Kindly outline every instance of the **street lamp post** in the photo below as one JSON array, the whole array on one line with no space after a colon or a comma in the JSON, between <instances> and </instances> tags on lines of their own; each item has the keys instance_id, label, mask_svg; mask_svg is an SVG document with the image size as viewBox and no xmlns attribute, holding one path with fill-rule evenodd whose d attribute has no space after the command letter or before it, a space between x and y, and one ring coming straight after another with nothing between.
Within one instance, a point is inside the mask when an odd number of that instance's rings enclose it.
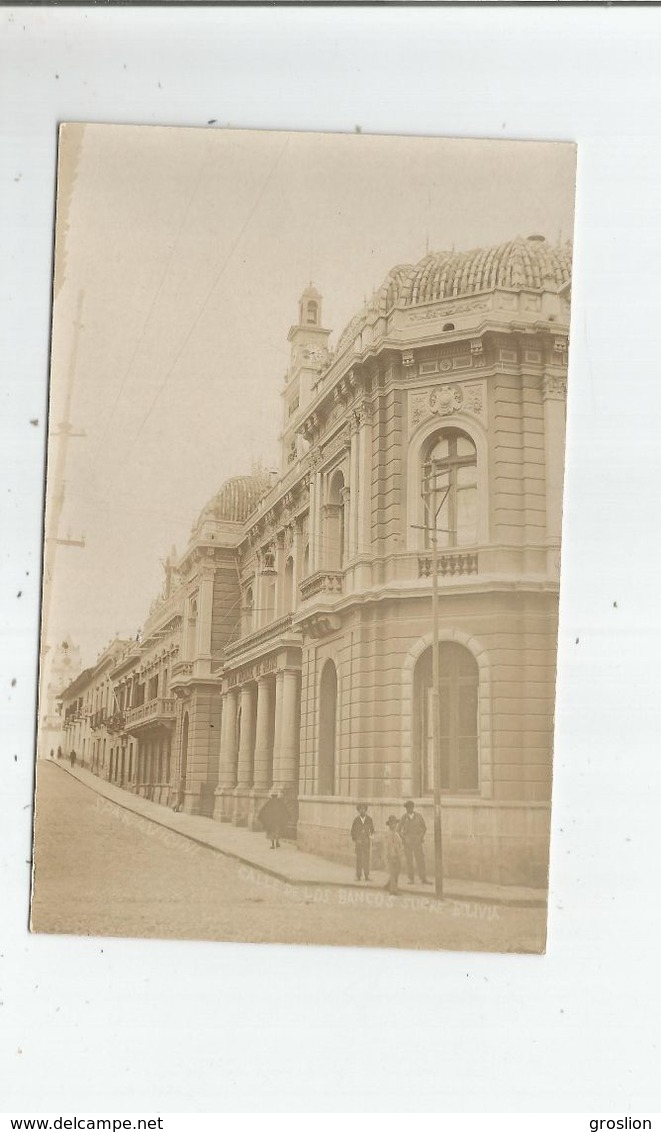
<instances>
[{"instance_id":1,"label":"street lamp post","mask_svg":"<svg viewBox=\"0 0 661 1132\"><path fill-rule=\"evenodd\" d=\"M441 753L439 637L438 610L438 516L448 496L449 486L438 488L437 479L444 471L435 460L425 462L423 473L422 491L426 515L425 529L431 544L432 608L432 744L435 877L435 894L438 899L443 899L443 861L441 795Z\"/></svg>"}]
</instances>

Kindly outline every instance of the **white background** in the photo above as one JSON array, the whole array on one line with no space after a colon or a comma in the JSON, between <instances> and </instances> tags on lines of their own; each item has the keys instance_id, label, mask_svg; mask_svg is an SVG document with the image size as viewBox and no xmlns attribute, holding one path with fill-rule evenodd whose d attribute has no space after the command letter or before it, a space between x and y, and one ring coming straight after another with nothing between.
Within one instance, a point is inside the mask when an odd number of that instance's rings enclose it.
<instances>
[{"instance_id":1,"label":"white background","mask_svg":"<svg viewBox=\"0 0 661 1132\"><path fill-rule=\"evenodd\" d=\"M659 1107L659 838L661 675L659 663L661 439L658 329L661 318L661 12L655 9L32 9L0 12L0 294L0 386L2 653L2 959L2 1108L24 1112L175 1111L498 1111L645 1112ZM39 576L47 382L56 123L67 120L203 125L212 118L235 127L305 129L577 140L579 151L556 747L549 949L547 957L387 952L28 936L27 930Z\"/></svg>"}]
</instances>

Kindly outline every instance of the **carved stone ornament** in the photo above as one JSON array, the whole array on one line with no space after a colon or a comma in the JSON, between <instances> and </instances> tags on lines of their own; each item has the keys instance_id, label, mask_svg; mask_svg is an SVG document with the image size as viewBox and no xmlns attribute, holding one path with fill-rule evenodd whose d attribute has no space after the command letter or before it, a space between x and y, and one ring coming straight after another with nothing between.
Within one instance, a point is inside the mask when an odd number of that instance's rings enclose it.
<instances>
[{"instance_id":1,"label":"carved stone ornament","mask_svg":"<svg viewBox=\"0 0 661 1132\"><path fill-rule=\"evenodd\" d=\"M415 429L423 420L432 415L447 417L462 409L480 417L484 410L484 389L481 382L461 387L454 384L416 391L410 395L410 430Z\"/></svg>"},{"instance_id":2,"label":"carved stone ornament","mask_svg":"<svg viewBox=\"0 0 661 1132\"><path fill-rule=\"evenodd\" d=\"M428 402L430 411L445 416L449 415L462 408L463 398L461 389L455 385L451 385L432 390L429 395Z\"/></svg>"},{"instance_id":3,"label":"carved stone ornament","mask_svg":"<svg viewBox=\"0 0 661 1132\"><path fill-rule=\"evenodd\" d=\"M481 384L479 385L470 385L464 387L464 402L465 408L477 415L481 415L483 410L483 388Z\"/></svg>"},{"instance_id":4,"label":"carved stone ornament","mask_svg":"<svg viewBox=\"0 0 661 1132\"><path fill-rule=\"evenodd\" d=\"M408 323L418 323L427 321L438 320L448 315L478 311L490 309L491 304L489 300L467 300L462 302L449 305L440 305L429 309L417 311L413 311L408 314Z\"/></svg>"},{"instance_id":5,"label":"carved stone ornament","mask_svg":"<svg viewBox=\"0 0 661 1132\"><path fill-rule=\"evenodd\" d=\"M567 397L567 378L563 375L548 374L544 376L543 385L543 394L545 399L550 399L561 400Z\"/></svg>"},{"instance_id":6,"label":"carved stone ornament","mask_svg":"<svg viewBox=\"0 0 661 1132\"><path fill-rule=\"evenodd\" d=\"M340 616L331 614L321 613L313 616L306 621L303 627L304 634L313 639L318 639L340 630L342 622Z\"/></svg>"},{"instance_id":7,"label":"carved stone ornament","mask_svg":"<svg viewBox=\"0 0 661 1132\"><path fill-rule=\"evenodd\" d=\"M374 407L370 402L363 401L354 411L354 417L355 427L359 428L364 425L369 425L372 423Z\"/></svg>"}]
</instances>

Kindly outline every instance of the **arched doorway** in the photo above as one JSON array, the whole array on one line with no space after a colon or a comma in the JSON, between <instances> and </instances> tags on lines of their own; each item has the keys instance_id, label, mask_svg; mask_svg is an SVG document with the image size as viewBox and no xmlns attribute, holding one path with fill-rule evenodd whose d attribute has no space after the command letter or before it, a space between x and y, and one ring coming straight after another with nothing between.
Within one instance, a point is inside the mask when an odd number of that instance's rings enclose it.
<instances>
[{"instance_id":1,"label":"arched doorway","mask_svg":"<svg viewBox=\"0 0 661 1132\"><path fill-rule=\"evenodd\" d=\"M441 789L451 794L474 793L479 790L479 735L478 712L479 674L476 660L467 648L454 642L441 642L439 646L439 689L441 744ZM415 793L422 795L433 792L434 774L432 713L432 650L430 646L419 657L414 670L414 764L413 787Z\"/></svg>"},{"instance_id":2,"label":"arched doorway","mask_svg":"<svg viewBox=\"0 0 661 1132\"><path fill-rule=\"evenodd\" d=\"M318 793L322 795L331 795L335 793L336 739L337 727L337 672L333 660L327 660L322 671L319 692L319 754Z\"/></svg>"}]
</instances>

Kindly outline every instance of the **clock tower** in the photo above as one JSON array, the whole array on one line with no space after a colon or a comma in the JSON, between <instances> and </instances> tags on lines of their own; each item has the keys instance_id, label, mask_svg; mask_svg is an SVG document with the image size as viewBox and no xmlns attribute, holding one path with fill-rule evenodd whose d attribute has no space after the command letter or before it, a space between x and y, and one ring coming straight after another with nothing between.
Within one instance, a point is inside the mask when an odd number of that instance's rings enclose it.
<instances>
[{"instance_id":1,"label":"clock tower","mask_svg":"<svg viewBox=\"0 0 661 1132\"><path fill-rule=\"evenodd\" d=\"M285 473L290 465L304 453L299 448L302 443L296 436L296 426L301 414L312 398L314 390L330 360L328 341L331 331L322 327L322 297L311 282L303 293L299 301L298 321L290 329L288 336L291 348L289 369L285 377L285 387L283 391L282 469Z\"/></svg>"}]
</instances>

